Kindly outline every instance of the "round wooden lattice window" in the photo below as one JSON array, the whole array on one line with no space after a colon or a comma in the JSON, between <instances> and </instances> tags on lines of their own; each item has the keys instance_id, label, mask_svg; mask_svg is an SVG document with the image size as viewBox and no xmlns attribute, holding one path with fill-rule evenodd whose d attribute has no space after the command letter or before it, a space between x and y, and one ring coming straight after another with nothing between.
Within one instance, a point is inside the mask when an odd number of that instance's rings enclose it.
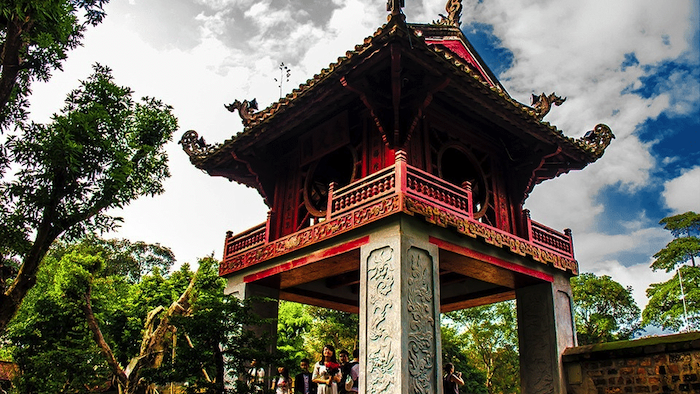
<instances>
[{"instance_id":1,"label":"round wooden lattice window","mask_svg":"<svg viewBox=\"0 0 700 394\"><path fill-rule=\"evenodd\" d=\"M484 216L487 212L489 205L490 195L484 172L479 163L472 153L468 150L460 145L449 145L442 148L438 155L438 167L439 177L457 186L461 186L464 181L470 181L472 189L472 198L474 206L474 218L478 219Z\"/></svg>"},{"instance_id":2,"label":"round wooden lattice window","mask_svg":"<svg viewBox=\"0 0 700 394\"><path fill-rule=\"evenodd\" d=\"M311 164L308 170L304 183L303 193L304 203L307 210L312 216L319 217L325 216L327 208L329 185L334 181L338 187L346 186L355 179L355 174L357 157L355 150L347 146L339 149L327 155Z\"/></svg>"}]
</instances>

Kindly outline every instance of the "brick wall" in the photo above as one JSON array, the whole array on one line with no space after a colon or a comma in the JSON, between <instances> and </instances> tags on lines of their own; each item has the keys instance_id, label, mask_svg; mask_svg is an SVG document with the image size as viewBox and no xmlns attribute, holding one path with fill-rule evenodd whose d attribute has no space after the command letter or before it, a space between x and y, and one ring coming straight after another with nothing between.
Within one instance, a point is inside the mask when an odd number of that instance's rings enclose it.
<instances>
[{"instance_id":1,"label":"brick wall","mask_svg":"<svg viewBox=\"0 0 700 394\"><path fill-rule=\"evenodd\" d=\"M662 336L570 348L565 351L563 358L568 394L615 394L638 393L700 393L700 332Z\"/></svg>"}]
</instances>

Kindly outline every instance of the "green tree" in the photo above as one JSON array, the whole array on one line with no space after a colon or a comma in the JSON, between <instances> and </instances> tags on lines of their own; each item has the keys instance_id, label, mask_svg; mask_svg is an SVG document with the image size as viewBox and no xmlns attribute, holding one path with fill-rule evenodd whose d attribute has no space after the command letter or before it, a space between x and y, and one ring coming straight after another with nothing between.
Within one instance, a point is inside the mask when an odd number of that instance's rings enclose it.
<instances>
[{"instance_id":1,"label":"green tree","mask_svg":"<svg viewBox=\"0 0 700 394\"><path fill-rule=\"evenodd\" d=\"M163 275L161 269L172 265L171 253L161 246L90 238L75 244L58 244L52 248L39 272L37 286L30 291L17 316L8 328L7 336L14 346L14 357L24 371L19 386L21 392L45 393L68 392L85 392L89 388L103 387L113 381L123 393L145 393L156 383L187 382L191 392L223 393L226 369L242 371L244 362L260 355L265 345L250 332L244 329L245 325L258 323L249 308L236 300L223 295L225 280L218 277L218 262L211 258L201 259L197 273L192 272L187 264L171 274ZM127 274L134 268L130 265L118 266L124 255L135 256L135 260L149 260L152 264L151 272L132 282ZM136 252L144 247L165 257L157 261Z\"/></svg>"},{"instance_id":2,"label":"green tree","mask_svg":"<svg viewBox=\"0 0 700 394\"><path fill-rule=\"evenodd\" d=\"M313 322L313 318L310 313L309 306L295 302L281 301L279 304L278 317L277 342L278 362L295 371L301 359L309 356L305 348L306 338L311 330Z\"/></svg>"},{"instance_id":3,"label":"green tree","mask_svg":"<svg viewBox=\"0 0 700 394\"><path fill-rule=\"evenodd\" d=\"M0 127L5 127L14 121L20 121L24 119L31 82L35 80L48 81L53 69L62 69L61 63L67 56L67 52L80 45L84 33L88 26L94 26L100 23L105 15L102 7L109 0L5 0L0 3L0 78Z\"/></svg>"},{"instance_id":4,"label":"green tree","mask_svg":"<svg viewBox=\"0 0 700 394\"><path fill-rule=\"evenodd\" d=\"M473 366L473 362L469 357L469 339L468 334L464 332L460 333L455 325L445 323L443 318L443 324L441 324L442 354L443 366L447 363L453 363L456 372L461 372L464 383L460 390L467 393L474 394L487 394L486 380L485 373L479 370Z\"/></svg>"},{"instance_id":5,"label":"green tree","mask_svg":"<svg viewBox=\"0 0 700 394\"><path fill-rule=\"evenodd\" d=\"M5 162L0 164L0 192L4 197L0 202L0 276L0 333L16 312L28 290L34 285L39 265L54 240L63 235L72 238L80 236L91 230L112 230L119 220L104 213L111 208L121 208L142 195L154 195L163 192L162 183L169 174L164 146L171 138L178 124L169 107L156 99L145 98L140 102L134 102L131 89L114 84L110 69L96 64L93 74L76 89L70 93L60 114L54 115L49 125L33 124L25 125L15 134L9 135L6 143L7 155ZM6 176L8 168L15 172Z\"/></svg>"},{"instance_id":6,"label":"green tree","mask_svg":"<svg viewBox=\"0 0 700 394\"><path fill-rule=\"evenodd\" d=\"M359 347L359 315L351 313L313 306L309 306L308 310L313 320L312 326L304 340L306 351L312 359L312 363L321 359L321 353L322 349L325 344L330 344L335 347L337 352L343 349L348 350L351 354L354 349Z\"/></svg>"},{"instance_id":7,"label":"green tree","mask_svg":"<svg viewBox=\"0 0 700 394\"><path fill-rule=\"evenodd\" d=\"M643 323L656 325L665 329L678 330L685 326L686 329L700 329L700 274L694 260L700 255L700 214L690 211L682 214L667 217L658 222L673 234L674 239L654 255L655 260L651 266L652 270L664 270L668 272L676 271L675 275L666 282L653 284L646 291L649 301L642 314ZM686 265L689 261L692 265Z\"/></svg>"},{"instance_id":8,"label":"green tree","mask_svg":"<svg viewBox=\"0 0 700 394\"><path fill-rule=\"evenodd\" d=\"M116 362L126 365L131 357L138 349L143 321L131 307L133 300L141 294L136 290L138 279L130 282L129 275L134 268L120 263L127 254L135 260L149 260L154 270L169 268L175 262L171 251L158 245L147 245L121 240L103 240L93 237L89 237L76 244L56 242L46 256L37 276L37 285L29 291L16 317L8 327L7 337L14 346L14 358L23 371L19 385L21 392L49 393L83 391L108 384L113 374L92 335L85 316L86 294L90 295L89 300L94 309L94 319L102 323L104 337L119 351L115 352ZM161 256L158 261L142 254L142 249Z\"/></svg>"},{"instance_id":9,"label":"green tree","mask_svg":"<svg viewBox=\"0 0 700 394\"><path fill-rule=\"evenodd\" d=\"M599 277L591 273L584 273L571 279L578 344L583 345L613 341L626 339L630 339L641 330L640 310L632 296L632 287L624 287L607 275Z\"/></svg>"},{"instance_id":10,"label":"green tree","mask_svg":"<svg viewBox=\"0 0 700 394\"><path fill-rule=\"evenodd\" d=\"M465 339L468 344L467 349L469 358L474 366L485 374L486 386L489 394L506 393L520 393L519 366L519 356L517 330L517 320L516 305L514 301L507 301L448 313L448 317L464 330Z\"/></svg>"}]
</instances>

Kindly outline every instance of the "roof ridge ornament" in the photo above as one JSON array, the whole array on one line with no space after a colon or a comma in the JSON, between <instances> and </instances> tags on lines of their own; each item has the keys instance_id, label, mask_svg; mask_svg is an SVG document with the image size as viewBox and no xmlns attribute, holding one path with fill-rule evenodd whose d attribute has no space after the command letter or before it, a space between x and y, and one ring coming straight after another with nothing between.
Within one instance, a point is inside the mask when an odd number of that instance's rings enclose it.
<instances>
[{"instance_id":1,"label":"roof ridge ornament","mask_svg":"<svg viewBox=\"0 0 700 394\"><path fill-rule=\"evenodd\" d=\"M560 106L562 104L566 101L566 97L562 99L559 95L558 97L555 92L552 92L548 97L545 93L541 93L539 96L532 94L531 102L531 106L535 109L535 115L540 121L550 112L552 105Z\"/></svg>"},{"instance_id":2,"label":"roof ridge ornament","mask_svg":"<svg viewBox=\"0 0 700 394\"><path fill-rule=\"evenodd\" d=\"M224 104L225 108L230 112L235 112L233 111L238 110L240 116L243 122L244 126L248 126L252 121L254 117L253 111L258 109L257 101L254 97L251 101L245 100L241 102L237 100L230 104Z\"/></svg>"},{"instance_id":3,"label":"roof ridge ornament","mask_svg":"<svg viewBox=\"0 0 700 394\"><path fill-rule=\"evenodd\" d=\"M401 8L405 7L405 0L387 0L387 11L390 12L389 17L388 15L387 20L391 20L393 17L398 16L400 17L402 15L402 11Z\"/></svg>"},{"instance_id":4,"label":"roof ridge ornament","mask_svg":"<svg viewBox=\"0 0 700 394\"><path fill-rule=\"evenodd\" d=\"M447 0L445 8L447 16L440 14L438 15L442 18L434 24L442 25L449 25L453 26L460 27L461 23L462 2L462 0Z\"/></svg>"}]
</instances>

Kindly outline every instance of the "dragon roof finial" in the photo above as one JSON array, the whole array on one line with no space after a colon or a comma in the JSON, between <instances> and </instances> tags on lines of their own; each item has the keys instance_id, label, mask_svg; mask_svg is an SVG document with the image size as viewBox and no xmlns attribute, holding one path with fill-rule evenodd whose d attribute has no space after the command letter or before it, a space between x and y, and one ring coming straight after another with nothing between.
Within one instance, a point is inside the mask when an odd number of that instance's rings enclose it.
<instances>
[{"instance_id":1,"label":"dragon roof finial","mask_svg":"<svg viewBox=\"0 0 700 394\"><path fill-rule=\"evenodd\" d=\"M240 116L245 126L246 126L252 121L254 116L253 111L258 109L258 104L255 98L250 101L246 100L242 102L236 100L230 104L223 104L228 111L233 112L236 110L238 110Z\"/></svg>"},{"instance_id":2,"label":"dragon roof finial","mask_svg":"<svg viewBox=\"0 0 700 394\"><path fill-rule=\"evenodd\" d=\"M447 13L447 16L440 14L438 15L442 18L436 23L442 25L450 25L458 27L461 25L461 21L460 21L462 9L462 0L447 0L445 9Z\"/></svg>"},{"instance_id":3,"label":"dragon roof finial","mask_svg":"<svg viewBox=\"0 0 700 394\"><path fill-rule=\"evenodd\" d=\"M552 105L559 106L565 102L566 98L562 98L557 96L554 92L547 96L545 93L542 93L538 96L532 93L531 104L535 111L535 115L540 121L548 114L551 109Z\"/></svg>"}]
</instances>

